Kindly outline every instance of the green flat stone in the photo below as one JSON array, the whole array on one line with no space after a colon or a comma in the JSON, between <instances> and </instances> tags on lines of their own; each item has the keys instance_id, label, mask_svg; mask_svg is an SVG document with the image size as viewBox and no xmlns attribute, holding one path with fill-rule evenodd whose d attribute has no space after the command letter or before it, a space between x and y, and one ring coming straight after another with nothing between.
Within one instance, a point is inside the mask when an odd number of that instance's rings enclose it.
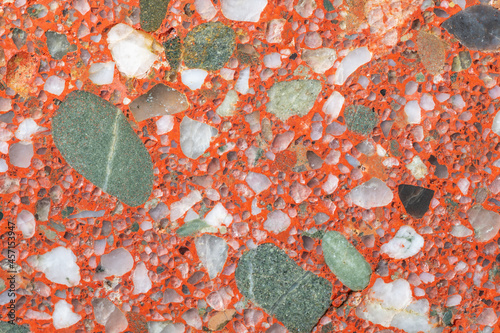
<instances>
[{"instance_id":1,"label":"green flat stone","mask_svg":"<svg viewBox=\"0 0 500 333\"><path fill-rule=\"evenodd\" d=\"M371 133L374 127L377 126L380 120L379 116L376 112L365 106L361 105L350 105L345 109L344 114L345 121L348 128L351 131L365 136Z\"/></svg>"},{"instance_id":2,"label":"green flat stone","mask_svg":"<svg viewBox=\"0 0 500 333\"><path fill-rule=\"evenodd\" d=\"M247 298L283 323L288 330L293 333L310 332L331 304L332 286L329 281L301 268L282 250L272 244L266 243L243 254L239 261L235 274L237 286L240 292Z\"/></svg>"},{"instance_id":3,"label":"green flat stone","mask_svg":"<svg viewBox=\"0 0 500 333\"><path fill-rule=\"evenodd\" d=\"M349 288L355 291L363 290L367 287L370 281L372 270L369 264L365 259L349 241L341 234L335 231L329 231L323 236L322 243L323 254L326 262L329 268L342 283Z\"/></svg>"},{"instance_id":4,"label":"green flat stone","mask_svg":"<svg viewBox=\"0 0 500 333\"><path fill-rule=\"evenodd\" d=\"M236 45L236 35L233 29L219 22L209 22L197 26L189 32L183 42L184 48L183 56L185 65L190 68L204 69L210 71L214 71L222 68L234 52Z\"/></svg>"},{"instance_id":5,"label":"green flat stone","mask_svg":"<svg viewBox=\"0 0 500 333\"><path fill-rule=\"evenodd\" d=\"M122 111L103 99L91 93L83 91L72 91L65 99L52 119L52 132L55 144L68 164L95 185L99 187L105 192L116 197L124 203L130 206L137 206L143 204L149 197L152 191L153 181L153 165L150 155L142 142L130 126Z\"/></svg>"},{"instance_id":6,"label":"green flat stone","mask_svg":"<svg viewBox=\"0 0 500 333\"><path fill-rule=\"evenodd\" d=\"M31 331L27 328L23 326L20 326L16 324L10 324L9 322L5 322L4 321L0 322L0 333L27 333Z\"/></svg>"},{"instance_id":7,"label":"green flat stone","mask_svg":"<svg viewBox=\"0 0 500 333\"><path fill-rule=\"evenodd\" d=\"M140 23L141 27L144 31L151 32L155 31L159 29L166 15L168 7L170 0L140 0Z\"/></svg>"}]
</instances>

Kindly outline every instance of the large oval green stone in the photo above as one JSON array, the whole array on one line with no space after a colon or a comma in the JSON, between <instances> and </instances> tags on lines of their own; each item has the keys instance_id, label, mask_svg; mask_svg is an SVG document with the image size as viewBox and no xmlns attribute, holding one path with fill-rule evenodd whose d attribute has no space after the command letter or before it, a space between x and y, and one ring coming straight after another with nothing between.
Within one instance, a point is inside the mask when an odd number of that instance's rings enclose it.
<instances>
[{"instance_id":1,"label":"large oval green stone","mask_svg":"<svg viewBox=\"0 0 500 333\"><path fill-rule=\"evenodd\" d=\"M326 262L329 268L344 285L351 289L356 291L364 289L368 286L371 277L372 271L371 267L365 259L349 241L341 234L335 231L329 231L323 236L322 243L323 254Z\"/></svg>"},{"instance_id":2,"label":"large oval green stone","mask_svg":"<svg viewBox=\"0 0 500 333\"><path fill-rule=\"evenodd\" d=\"M55 144L68 164L84 177L107 193L116 197L121 201L130 206L137 206L143 204L149 197L152 191L153 181L153 165L150 155L142 142L133 130L120 109L100 97L86 91L72 91L65 99L52 119L52 132Z\"/></svg>"}]
</instances>

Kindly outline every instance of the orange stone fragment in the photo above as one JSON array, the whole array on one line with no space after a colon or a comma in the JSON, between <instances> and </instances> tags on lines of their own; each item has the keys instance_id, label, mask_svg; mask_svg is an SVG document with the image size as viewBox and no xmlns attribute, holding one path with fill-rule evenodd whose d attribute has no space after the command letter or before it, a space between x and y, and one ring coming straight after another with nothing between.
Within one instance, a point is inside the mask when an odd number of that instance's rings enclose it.
<instances>
[{"instance_id":1,"label":"orange stone fragment","mask_svg":"<svg viewBox=\"0 0 500 333\"><path fill-rule=\"evenodd\" d=\"M221 330L234 316L236 312L236 310L232 309L227 309L229 310L220 311L218 312L210 318L208 322L208 326L209 330L214 331Z\"/></svg>"},{"instance_id":2,"label":"orange stone fragment","mask_svg":"<svg viewBox=\"0 0 500 333\"><path fill-rule=\"evenodd\" d=\"M27 97L32 86L31 85L36 75L38 68L38 59L32 54L25 52L19 52L10 59L7 64L7 69L6 80L7 86L12 89L23 97Z\"/></svg>"},{"instance_id":3,"label":"orange stone fragment","mask_svg":"<svg viewBox=\"0 0 500 333\"><path fill-rule=\"evenodd\" d=\"M445 64L446 56L445 43L437 36L431 33L421 31L418 35L416 42L418 49L418 53L423 64L426 69L429 73L434 75L438 74L442 72Z\"/></svg>"}]
</instances>

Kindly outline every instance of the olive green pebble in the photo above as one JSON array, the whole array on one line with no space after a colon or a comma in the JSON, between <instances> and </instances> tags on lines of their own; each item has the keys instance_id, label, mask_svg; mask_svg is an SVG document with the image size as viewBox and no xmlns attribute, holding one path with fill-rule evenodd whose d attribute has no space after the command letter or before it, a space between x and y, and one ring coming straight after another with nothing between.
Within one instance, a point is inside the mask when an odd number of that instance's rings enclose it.
<instances>
[{"instance_id":1,"label":"olive green pebble","mask_svg":"<svg viewBox=\"0 0 500 333\"><path fill-rule=\"evenodd\" d=\"M323 254L327 265L335 276L346 286L352 290L357 291L365 289L368 285L370 281L372 270L369 264L366 260L350 242L341 234L335 231L329 231L323 236L322 243Z\"/></svg>"},{"instance_id":2,"label":"olive green pebble","mask_svg":"<svg viewBox=\"0 0 500 333\"><path fill-rule=\"evenodd\" d=\"M163 46L165 51L165 55L168 61L171 68L171 70L176 71L179 67L181 59L182 50L182 46L180 38L176 36L172 38L163 43Z\"/></svg>"},{"instance_id":3,"label":"olive green pebble","mask_svg":"<svg viewBox=\"0 0 500 333\"><path fill-rule=\"evenodd\" d=\"M130 206L137 206L143 204L149 197L152 191L153 183L153 165L150 155L142 142L133 130L121 110L100 97L86 91L72 91L63 101L52 120L52 132L55 144L68 164L84 177L107 193L118 198L122 202Z\"/></svg>"},{"instance_id":4,"label":"olive green pebble","mask_svg":"<svg viewBox=\"0 0 500 333\"><path fill-rule=\"evenodd\" d=\"M301 268L282 250L273 244L265 243L243 254L238 263L235 273L236 283L239 291L248 299L281 322L292 333L310 332L331 304L332 285L329 281Z\"/></svg>"},{"instance_id":5,"label":"olive green pebble","mask_svg":"<svg viewBox=\"0 0 500 333\"><path fill-rule=\"evenodd\" d=\"M153 32L159 29L162 23L165 18L170 0L140 0L140 22L141 28L145 31L149 32Z\"/></svg>"},{"instance_id":6,"label":"olive green pebble","mask_svg":"<svg viewBox=\"0 0 500 333\"><path fill-rule=\"evenodd\" d=\"M362 135L366 135L370 134L375 126L379 123L380 119L378 114L373 110L365 106L361 105L351 105L344 110L344 115L345 121L349 131Z\"/></svg>"},{"instance_id":7,"label":"olive green pebble","mask_svg":"<svg viewBox=\"0 0 500 333\"><path fill-rule=\"evenodd\" d=\"M294 80L290 81L285 81L277 82L268 90L269 102L266 104L267 112L274 114L283 121L294 115L301 117L307 114L312 109L317 98L322 88L320 81L316 80Z\"/></svg>"},{"instance_id":8,"label":"olive green pebble","mask_svg":"<svg viewBox=\"0 0 500 333\"><path fill-rule=\"evenodd\" d=\"M223 67L227 62L235 50L236 44L236 35L233 29L219 22L209 22L197 26L188 33L184 40L184 48L183 57L185 65L190 68L204 69L210 71L214 71Z\"/></svg>"}]
</instances>

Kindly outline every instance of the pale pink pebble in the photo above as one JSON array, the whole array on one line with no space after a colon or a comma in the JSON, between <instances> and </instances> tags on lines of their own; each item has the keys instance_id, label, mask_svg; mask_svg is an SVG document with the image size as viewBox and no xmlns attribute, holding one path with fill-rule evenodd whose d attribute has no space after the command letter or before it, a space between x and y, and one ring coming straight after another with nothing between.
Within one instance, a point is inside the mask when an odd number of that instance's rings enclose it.
<instances>
[{"instance_id":1,"label":"pale pink pebble","mask_svg":"<svg viewBox=\"0 0 500 333\"><path fill-rule=\"evenodd\" d=\"M266 39L268 43L281 43L282 39L281 35L284 29L284 24L285 26L286 20L284 19L272 19L268 24L266 34Z\"/></svg>"},{"instance_id":2,"label":"pale pink pebble","mask_svg":"<svg viewBox=\"0 0 500 333\"><path fill-rule=\"evenodd\" d=\"M489 94L492 99L496 99L496 98L500 97L500 87L497 85L493 87L489 92Z\"/></svg>"},{"instance_id":3,"label":"pale pink pebble","mask_svg":"<svg viewBox=\"0 0 500 333\"><path fill-rule=\"evenodd\" d=\"M276 324L271 325L267 331L265 332L268 333L286 333L288 332L285 327L282 326L278 323L274 323Z\"/></svg>"},{"instance_id":4,"label":"pale pink pebble","mask_svg":"<svg viewBox=\"0 0 500 333\"><path fill-rule=\"evenodd\" d=\"M11 110L12 108L12 103L11 99L7 98L0 97L0 112L6 112Z\"/></svg>"},{"instance_id":5,"label":"pale pink pebble","mask_svg":"<svg viewBox=\"0 0 500 333\"><path fill-rule=\"evenodd\" d=\"M325 162L330 165L335 165L338 163L341 156L341 154L340 152L336 150L332 150L327 156L326 155Z\"/></svg>"},{"instance_id":6,"label":"pale pink pebble","mask_svg":"<svg viewBox=\"0 0 500 333\"><path fill-rule=\"evenodd\" d=\"M244 312L244 321L245 325L249 327L253 327L263 320L264 316L263 312L259 310L253 309L245 309Z\"/></svg>"},{"instance_id":7,"label":"pale pink pebble","mask_svg":"<svg viewBox=\"0 0 500 333\"><path fill-rule=\"evenodd\" d=\"M288 211L288 216L291 218L295 218L297 215L297 210L294 208L289 208Z\"/></svg>"},{"instance_id":8,"label":"pale pink pebble","mask_svg":"<svg viewBox=\"0 0 500 333\"><path fill-rule=\"evenodd\" d=\"M122 332L126 330L128 326L128 322L125 316L121 310L117 307L115 307L114 311L111 313L105 325L105 329L106 333L118 333Z\"/></svg>"},{"instance_id":9,"label":"pale pink pebble","mask_svg":"<svg viewBox=\"0 0 500 333\"><path fill-rule=\"evenodd\" d=\"M27 319L40 320L49 320L52 318L50 314L43 312L35 311L31 309L28 309L25 314L25 318Z\"/></svg>"},{"instance_id":10,"label":"pale pink pebble","mask_svg":"<svg viewBox=\"0 0 500 333\"><path fill-rule=\"evenodd\" d=\"M49 297L51 294L51 289L44 283L40 281L36 281L34 291L38 294L43 297Z\"/></svg>"},{"instance_id":11,"label":"pale pink pebble","mask_svg":"<svg viewBox=\"0 0 500 333\"><path fill-rule=\"evenodd\" d=\"M424 131L422 126L419 125L412 128L411 133L412 133L414 138L416 142L421 142L424 138Z\"/></svg>"},{"instance_id":12,"label":"pale pink pebble","mask_svg":"<svg viewBox=\"0 0 500 333\"><path fill-rule=\"evenodd\" d=\"M168 288L167 288L164 293L163 295L162 304L175 303L180 303L184 300L182 296L177 293L174 289Z\"/></svg>"},{"instance_id":13,"label":"pale pink pebble","mask_svg":"<svg viewBox=\"0 0 500 333\"><path fill-rule=\"evenodd\" d=\"M329 174L327 179L323 185L322 184L322 189L326 192L324 193L330 194L334 192L338 185L339 181L338 177L334 175L330 174Z\"/></svg>"},{"instance_id":14,"label":"pale pink pebble","mask_svg":"<svg viewBox=\"0 0 500 333\"><path fill-rule=\"evenodd\" d=\"M290 144L293 141L295 133L292 131L288 131L283 133L276 135L272 143L272 149L275 153L278 152L285 150Z\"/></svg>"},{"instance_id":15,"label":"pale pink pebble","mask_svg":"<svg viewBox=\"0 0 500 333\"><path fill-rule=\"evenodd\" d=\"M194 308L193 308L189 310L188 310L181 316L185 321L188 325L198 330L202 330L202 322L198 312L198 309Z\"/></svg>"},{"instance_id":16,"label":"pale pink pebble","mask_svg":"<svg viewBox=\"0 0 500 333\"><path fill-rule=\"evenodd\" d=\"M497 321L497 316L493 308L485 308L481 313L477 319L477 323L481 325L493 326Z\"/></svg>"},{"instance_id":17,"label":"pale pink pebble","mask_svg":"<svg viewBox=\"0 0 500 333\"><path fill-rule=\"evenodd\" d=\"M302 202L307 199L312 192L312 190L307 186L301 184L296 181L290 186L290 193L289 193L293 200L298 204Z\"/></svg>"},{"instance_id":18,"label":"pale pink pebble","mask_svg":"<svg viewBox=\"0 0 500 333\"><path fill-rule=\"evenodd\" d=\"M488 187L489 190L495 195L499 193L500 191L500 176L496 178L495 179Z\"/></svg>"},{"instance_id":19,"label":"pale pink pebble","mask_svg":"<svg viewBox=\"0 0 500 333\"><path fill-rule=\"evenodd\" d=\"M469 180L465 178L461 178L457 183L458 188L459 188L463 195L467 195L470 184L470 182Z\"/></svg>"},{"instance_id":20,"label":"pale pink pebble","mask_svg":"<svg viewBox=\"0 0 500 333\"><path fill-rule=\"evenodd\" d=\"M299 0L297 4L294 8L297 13L304 18L311 16L314 11L317 7L316 1L314 0Z\"/></svg>"},{"instance_id":21,"label":"pale pink pebble","mask_svg":"<svg viewBox=\"0 0 500 333\"><path fill-rule=\"evenodd\" d=\"M304 40L306 47L313 49L318 48L322 46L322 39L319 33L317 32L310 32L306 33Z\"/></svg>"}]
</instances>

